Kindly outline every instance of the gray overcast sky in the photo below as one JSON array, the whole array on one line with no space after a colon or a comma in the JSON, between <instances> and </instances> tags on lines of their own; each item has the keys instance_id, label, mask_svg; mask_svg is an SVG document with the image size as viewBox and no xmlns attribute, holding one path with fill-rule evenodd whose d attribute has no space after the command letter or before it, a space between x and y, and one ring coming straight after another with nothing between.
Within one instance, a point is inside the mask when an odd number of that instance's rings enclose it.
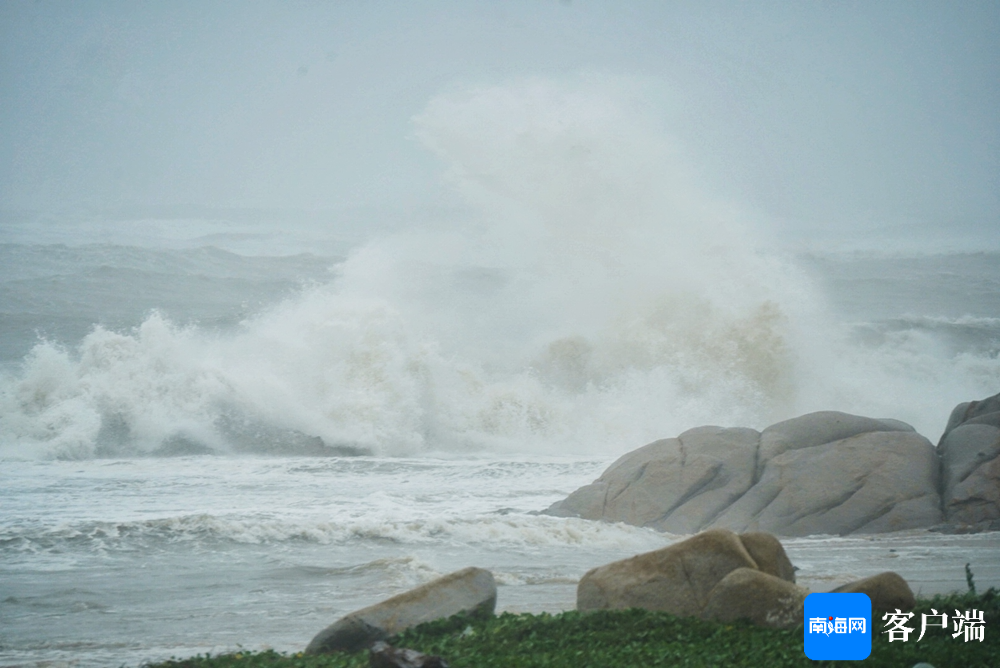
<instances>
[{"instance_id":1,"label":"gray overcast sky","mask_svg":"<svg viewBox=\"0 0 1000 668\"><path fill-rule=\"evenodd\" d=\"M664 90L663 126L682 144L704 189L790 228L856 229L916 226L995 232L1000 226L1000 2L548 2L63 2L0 1L0 209L45 211L102 210L180 205L333 211L353 207L427 207L436 202L440 164L415 138L411 119L436 95L462 85L493 84L528 76L566 78L587 70L642 77Z\"/></svg>"}]
</instances>

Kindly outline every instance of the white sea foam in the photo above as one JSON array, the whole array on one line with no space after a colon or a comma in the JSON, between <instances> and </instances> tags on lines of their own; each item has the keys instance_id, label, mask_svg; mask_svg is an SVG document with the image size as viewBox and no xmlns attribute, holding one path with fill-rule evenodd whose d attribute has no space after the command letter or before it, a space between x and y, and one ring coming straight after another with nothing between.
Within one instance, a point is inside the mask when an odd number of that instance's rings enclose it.
<instances>
[{"instance_id":1,"label":"white sea foam","mask_svg":"<svg viewBox=\"0 0 1000 668\"><path fill-rule=\"evenodd\" d=\"M25 526L0 528L0 545L6 553L57 554L69 548L94 552L152 550L172 544L194 544L209 548L224 543L264 545L292 542L302 542L326 545L349 545L359 550L366 541L416 546L487 546L530 549L557 546L578 546L590 549L622 548L642 551L662 546L672 538L661 533L628 525L599 523L576 519L526 515L406 520L376 517L340 521L318 518L241 518L221 517L203 514L125 522L99 522L65 523L50 527Z\"/></svg>"},{"instance_id":2,"label":"white sea foam","mask_svg":"<svg viewBox=\"0 0 1000 668\"><path fill-rule=\"evenodd\" d=\"M758 427L809 410L832 409L903 419L933 438L955 403L995 392L1000 384L1000 363L994 353L957 353L920 328L889 332L876 344L857 342L849 328L830 319L819 291L789 259L760 251L761 232L735 212L704 197L687 177L680 152L644 105L639 86L593 76L566 84L538 80L462 91L436 98L415 121L418 137L446 164L448 181L474 211L463 225L416 230L368 243L351 254L328 285L312 287L248 320L234 334L177 326L154 312L135 331L115 332L98 327L72 351L47 343L38 344L16 374L0 381L0 456L82 458L100 455L213 451L318 452L325 446L348 446L396 456L429 451L621 452L700 424Z\"/></svg>"}]
</instances>

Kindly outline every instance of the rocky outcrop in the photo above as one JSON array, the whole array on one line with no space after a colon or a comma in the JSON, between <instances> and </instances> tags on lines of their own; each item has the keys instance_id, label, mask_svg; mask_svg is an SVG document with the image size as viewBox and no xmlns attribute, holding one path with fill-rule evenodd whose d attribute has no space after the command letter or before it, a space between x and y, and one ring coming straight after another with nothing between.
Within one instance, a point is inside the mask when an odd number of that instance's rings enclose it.
<instances>
[{"instance_id":1,"label":"rocky outcrop","mask_svg":"<svg viewBox=\"0 0 1000 668\"><path fill-rule=\"evenodd\" d=\"M757 572L763 572L739 536L724 529L704 532L680 543L593 569L584 575L577 587L577 609L582 611L636 607L669 612L676 615L700 615L705 608L713 588L729 574L738 569L751 569ZM769 575L779 579L792 573L793 569L778 541L770 536L771 544L758 533L749 540L759 552L764 545L770 560L764 566L770 570Z\"/></svg>"},{"instance_id":2,"label":"rocky outcrop","mask_svg":"<svg viewBox=\"0 0 1000 668\"><path fill-rule=\"evenodd\" d=\"M1000 394L982 400L960 404L953 410L938 446L942 467L942 493L943 507L947 523L953 527L969 529L1000 529Z\"/></svg>"},{"instance_id":3,"label":"rocky outcrop","mask_svg":"<svg viewBox=\"0 0 1000 668\"><path fill-rule=\"evenodd\" d=\"M938 460L933 445L904 423L895 420L867 418L829 411L805 415L770 426L762 432L741 428L699 427L672 439L663 439L627 454L611 465L597 481L580 489L544 512L555 515L623 522L683 534L717 527L739 532L760 531L789 536L828 534L874 533L931 526L942 521Z\"/></svg>"},{"instance_id":4,"label":"rocky outcrop","mask_svg":"<svg viewBox=\"0 0 1000 668\"><path fill-rule=\"evenodd\" d=\"M873 611L879 611L883 612L896 609L911 610L915 604L915 597L907 582L900 576L893 572L885 572L866 578L851 582L834 589L831 593L864 593L870 598Z\"/></svg>"},{"instance_id":5,"label":"rocky outcrop","mask_svg":"<svg viewBox=\"0 0 1000 668\"><path fill-rule=\"evenodd\" d=\"M705 619L726 622L747 619L756 625L772 628L792 628L802 623L804 601L809 591L786 580L751 568L739 568L726 575L710 592L701 616Z\"/></svg>"},{"instance_id":6,"label":"rocky outcrop","mask_svg":"<svg viewBox=\"0 0 1000 668\"><path fill-rule=\"evenodd\" d=\"M493 574L486 570L470 567L447 575L369 607L350 613L315 636L306 649L306 653L315 654L339 651L352 652L371 647L373 643L386 639L416 625L462 613L477 615L492 615L495 608L497 592Z\"/></svg>"}]
</instances>

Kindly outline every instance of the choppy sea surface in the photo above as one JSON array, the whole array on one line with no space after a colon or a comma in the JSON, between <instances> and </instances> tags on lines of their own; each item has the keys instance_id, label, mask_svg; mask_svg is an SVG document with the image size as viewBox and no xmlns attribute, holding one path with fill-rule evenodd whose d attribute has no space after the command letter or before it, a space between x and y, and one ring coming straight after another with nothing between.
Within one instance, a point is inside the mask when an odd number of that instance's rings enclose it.
<instances>
[{"instance_id":1,"label":"choppy sea surface","mask_svg":"<svg viewBox=\"0 0 1000 668\"><path fill-rule=\"evenodd\" d=\"M607 460L569 457L390 458L197 457L4 462L3 516L0 533L3 640L0 655L3 665L117 666L243 648L300 651L316 632L343 614L469 564L491 569L499 583L499 609L534 612L573 609L576 579L595 565L666 545L681 538L639 528L530 514L597 476ZM896 570L927 594L965 588L963 564L970 562L980 585L1000 583L1000 538L995 534L947 536L914 533L894 536L798 539L784 541L802 583L819 590L884 570Z\"/></svg>"},{"instance_id":2,"label":"choppy sea surface","mask_svg":"<svg viewBox=\"0 0 1000 668\"><path fill-rule=\"evenodd\" d=\"M681 279L660 294L615 311L605 294L580 312L568 307L560 277L513 264L432 261L397 240L337 258L313 255L247 256L212 247L156 248L107 244L0 246L0 303L3 373L0 383L0 665L117 666L241 647L297 650L340 615L469 564L492 569L500 586L498 608L520 612L573 608L576 580L589 568L681 539L640 528L534 514L597 476L617 456L650 440L706 423L757 427L810 409L837 409L910 421L935 442L954 404L1000 391L1000 254L986 253L919 256L803 255L773 261L794 289L732 304ZM918 532L876 537L817 537L784 541L802 582L819 590L882 570L897 570L926 594L965 588L964 564L970 563L980 587L1000 584L1000 541L995 534L948 536ZM553 319L541 308L554 302L568 310Z\"/></svg>"}]
</instances>

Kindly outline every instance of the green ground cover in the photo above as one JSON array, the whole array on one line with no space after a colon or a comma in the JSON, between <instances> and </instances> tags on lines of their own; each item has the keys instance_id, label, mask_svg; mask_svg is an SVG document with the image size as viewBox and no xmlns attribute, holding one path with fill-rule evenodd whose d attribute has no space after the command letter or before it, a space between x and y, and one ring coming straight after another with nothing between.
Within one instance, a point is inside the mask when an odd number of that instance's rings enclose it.
<instances>
[{"instance_id":1,"label":"green ground cover","mask_svg":"<svg viewBox=\"0 0 1000 668\"><path fill-rule=\"evenodd\" d=\"M642 666L689 667L782 667L855 665L859 662L813 662L803 655L803 628L788 630L761 629L744 623L724 624L637 609L586 613L568 612L556 615L504 614L487 619L453 618L419 626L392 640L394 645L443 656L452 668L629 668ZM866 667L907 668L923 660L938 668L997 668L1000 664L1000 594L992 589L980 595L969 593L918 601L910 626L918 630L906 641L889 642L880 616L875 617L872 655L860 664ZM313 656L268 651L174 660L158 664L156 668L362 668L369 666L367 652ZM953 615L955 611L984 610L986 619L984 641L966 642L962 636L953 639L951 629L929 628L923 640L916 642L922 613L931 614L931 608Z\"/></svg>"}]
</instances>

